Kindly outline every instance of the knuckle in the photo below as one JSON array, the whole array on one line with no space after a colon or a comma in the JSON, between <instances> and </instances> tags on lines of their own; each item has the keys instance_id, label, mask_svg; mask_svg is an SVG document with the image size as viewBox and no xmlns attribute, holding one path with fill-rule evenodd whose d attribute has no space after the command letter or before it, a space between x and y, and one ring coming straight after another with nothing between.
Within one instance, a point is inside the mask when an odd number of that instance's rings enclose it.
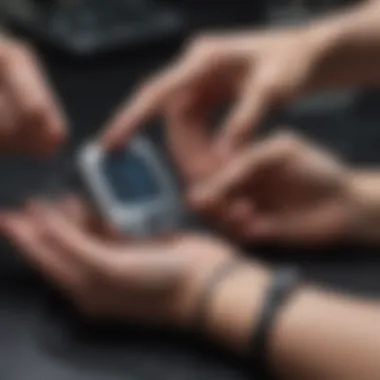
<instances>
[{"instance_id":1,"label":"knuckle","mask_svg":"<svg viewBox=\"0 0 380 380\"><path fill-rule=\"evenodd\" d=\"M259 81L259 87L263 93L268 94L266 95L280 96L280 95L284 90L282 82L278 80L275 76L267 75L262 75Z\"/></svg>"},{"instance_id":2,"label":"knuckle","mask_svg":"<svg viewBox=\"0 0 380 380\"><path fill-rule=\"evenodd\" d=\"M276 73L272 73L267 71L259 76L258 83L259 87L264 95L271 98L273 102L280 105L289 99L293 98L296 90L289 79L281 72L280 74Z\"/></svg>"}]
</instances>

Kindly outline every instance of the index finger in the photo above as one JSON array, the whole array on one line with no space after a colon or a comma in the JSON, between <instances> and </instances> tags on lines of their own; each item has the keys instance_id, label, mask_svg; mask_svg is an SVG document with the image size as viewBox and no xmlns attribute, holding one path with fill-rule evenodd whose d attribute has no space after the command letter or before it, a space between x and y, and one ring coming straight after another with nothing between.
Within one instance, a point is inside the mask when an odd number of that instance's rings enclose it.
<instances>
[{"instance_id":1,"label":"index finger","mask_svg":"<svg viewBox=\"0 0 380 380\"><path fill-rule=\"evenodd\" d=\"M145 85L141 87L128 103L123 105L106 127L101 138L102 143L106 149L110 149L115 148L121 144L131 136L138 128L160 112L163 105L168 96L181 84L184 78L182 66L177 66L168 69Z\"/></svg>"}]
</instances>

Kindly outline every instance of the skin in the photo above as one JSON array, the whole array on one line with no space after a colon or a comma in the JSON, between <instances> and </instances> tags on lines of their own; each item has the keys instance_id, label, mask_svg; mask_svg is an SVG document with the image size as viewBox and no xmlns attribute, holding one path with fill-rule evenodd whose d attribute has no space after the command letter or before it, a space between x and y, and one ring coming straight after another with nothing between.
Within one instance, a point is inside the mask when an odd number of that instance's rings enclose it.
<instances>
[{"instance_id":1,"label":"skin","mask_svg":"<svg viewBox=\"0 0 380 380\"><path fill-rule=\"evenodd\" d=\"M95 318L113 318L191 328L205 283L215 268L226 260L239 260L240 267L217 286L209 303L205 323L205 332L210 338L243 355L247 352L250 335L257 322L265 293L272 276L271 268L249 260L230 246L212 237L182 234L143 242L128 240L128 244L110 228L95 221L85 204L74 200L52 205L36 202L24 210L2 216L1 225L4 232L32 265L66 293L80 309ZM352 34L351 15L318 24L303 42L291 32L259 36L262 44L254 42L253 36L238 36L228 42L223 37L217 48L226 45L226 56L217 49L208 57L209 39L202 49L196 48L180 62L146 87L116 119L104 141L111 147L118 139L126 138L144 121L156 114L167 115L169 135L172 141L189 141L191 123L194 147L172 148L181 154L202 159L185 168L184 173L190 181L200 180L219 167L221 158L229 155L241 142L249 129L248 125L261 119L268 108L293 98L312 86L314 77L320 83L331 85L331 78L340 78L338 83L347 85L372 82L377 78L368 58L376 41L375 12L365 13L363 7L355 9L357 20L362 20L360 34ZM353 241L377 241L380 214L379 175L375 173L353 173L335 159L304 141L290 136L274 139L241 151L226 168L227 176L221 171L190 198L214 211L209 193L217 195L216 202L229 203L237 188L249 195L248 203L253 203L253 223L247 231L257 237L312 242L321 238L325 222L329 222L329 240L350 235ZM380 372L378 357L380 338L377 327L380 317L377 303L336 295L302 284L279 315L271 335L269 357L273 370L283 379L348 380L353 379L374 380ZM205 119L208 109L199 108L199 104L218 104L220 95L239 99L216 143L207 136ZM367 63L361 75L331 75L341 62L346 62L351 51L360 52L354 66ZM255 184L257 174L278 181L284 200L265 190L258 196ZM215 72L225 79L221 88L217 85L211 93L200 91L196 83L217 83L212 79ZM297 70L292 69L298 62L294 55L300 51L306 52ZM217 147L205 170L203 159L212 152L211 145ZM294 226L303 227L299 221L306 216L305 229L299 233ZM246 210L246 198L243 203L233 215ZM295 76L286 86L277 84ZM291 47L293 42L295 46L290 54L283 46ZM259 185L269 189L268 181ZM274 84L267 78L277 78ZM356 78L349 83L344 78ZM345 65L349 74L351 65Z\"/></svg>"},{"instance_id":2,"label":"skin","mask_svg":"<svg viewBox=\"0 0 380 380\"><path fill-rule=\"evenodd\" d=\"M3 215L2 227L28 260L58 285L84 312L96 317L114 317L165 324L178 323L186 323L191 316L196 296L203 280L220 263L230 259L234 252L233 248L208 236L196 236L184 235L168 236L147 241L136 241L124 238L95 218L85 204L75 198L69 198L58 204L48 204L33 202L23 211Z\"/></svg>"},{"instance_id":3,"label":"skin","mask_svg":"<svg viewBox=\"0 0 380 380\"><path fill-rule=\"evenodd\" d=\"M0 128L0 150L2 154L14 153L19 154L31 154L39 156L47 156L53 153L60 147L66 136L66 122L62 111L44 74L40 63L31 47L4 35L0 42L0 113L1 117Z\"/></svg>"},{"instance_id":4,"label":"skin","mask_svg":"<svg viewBox=\"0 0 380 380\"><path fill-rule=\"evenodd\" d=\"M95 218L86 204L74 197L69 197L57 203L49 204L38 201L31 202L26 209L1 215L1 229L32 266L61 289L64 294L72 299L80 311L95 319L131 321L191 330L195 323L200 300L208 280L219 265L234 259L238 265L234 271L222 279L214 289L207 305L204 323L204 332L210 339L243 356L248 353L249 339L258 320L265 295L272 277L272 269L249 259L229 245L210 236L179 234L145 241L127 240ZM269 358L273 371L282 379L310 379L317 380L356 379L373 380L380 371L378 356L380 349L380 338L377 327L380 317L377 302L367 301L332 293L301 283L277 317L269 342ZM380 217L380 191L371 188L372 197L366 197L368 187L357 187L354 181L347 184L371 213L362 217ZM355 235L363 237L363 230L357 230ZM367 231L369 237L375 231ZM379 175L375 182L380 185Z\"/></svg>"},{"instance_id":5,"label":"skin","mask_svg":"<svg viewBox=\"0 0 380 380\"><path fill-rule=\"evenodd\" d=\"M319 90L372 85L380 82L379 66L380 55L377 47L380 42L379 1L361 3L340 14L327 17L301 27L275 30L206 35L195 38L186 45L182 53L167 67L141 85L121 107L106 126L101 139L107 149L116 148L152 119L158 117L163 118L168 144L184 178L190 185L201 182L232 157L239 148L249 142L252 131L256 129L271 110L285 105L304 94ZM216 134L211 132L212 116L216 110L227 102L233 104Z\"/></svg>"},{"instance_id":6,"label":"skin","mask_svg":"<svg viewBox=\"0 0 380 380\"><path fill-rule=\"evenodd\" d=\"M307 246L324 245L344 241L357 241L361 233L369 228L368 210L363 206L364 198L373 187L368 183L362 196L356 189L359 185L364 189L363 175L358 179L359 174L321 148L302 137L284 131L254 144L237 154L226 166L218 171L206 181L190 192L189 198L193 207L219 225L222 230L233 238L250 242L266 242ZM368 175L366 181L372 176Z\"/></svg>"}]
</instances>

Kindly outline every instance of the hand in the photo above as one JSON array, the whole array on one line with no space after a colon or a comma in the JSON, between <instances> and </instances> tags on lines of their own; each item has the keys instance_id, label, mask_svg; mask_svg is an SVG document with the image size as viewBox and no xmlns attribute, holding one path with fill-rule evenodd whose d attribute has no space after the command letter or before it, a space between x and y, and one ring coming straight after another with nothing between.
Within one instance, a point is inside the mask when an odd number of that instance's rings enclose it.
<instances>
[{"instance_id":1,"label":"hand","mask_svg":"<svg viewBox=\"0 0 380 380\"><path fill-rule=\"evenodd\" d=\"M149 242L125 242L113 232L98 223L94 223L94 218L83 203L71 200L49 206L39 203L29 206L27 210L3 215L2 226L6 234L27 259L75 302L79 309L96 318L117 318L123 320L137 320L141 322L186 325L191 323L203 282L216 266L225 260L229 260L235 253L234 249L225 244L210 237L202 236L180 236Z\"/></svg>"},{"instance_id":2,"label":"hand","mask_svg":"<svg viewBox=\"0 0 380 380\"><path fill-rule=\"evenodd\" d=\"M3 37L0 41L0 78L1 82L0 93L0 153L29 153L39 155L48 155L54 152L64 139L66 132L66 125L61 111L44 76L41 66L31 48L11 38Z\"/></svg>"},{"instance_id":3,"label":"hand","mask_svg":"<svg viewBox=\"0 0 380 380\"><path fill-rule=\"evenodd\" d=\"M188 181L197 181L208 176L239 146L249 141L250 131L257 126L269 110L291 100L322 80L318 75L318 68L325 49L325 41L304 29L269 32L240 33L197 38L187 47L179 59L161 73L142 86L127 105L122 107L108 126L103 139L105 146L111 148L123 143L134 132L152 117L164 115L168 142L174 158ZM235 104L222 126L221 134L214 140L210 126L212 115L227 101Z\"/></svg>"},{"instance_id":4,"label":"hand","mask_svg":"<svg viewBox=\"0 0 380 380\"><path fill-rule=\"evenodd\" d=\"M340 239L352 237L354 225L359 218L357 203L351 191L351 171L336 159L321 149L290 133L283 132L274 137L253 145L238 156L208 181L194 189L190 195L191 203L198 209L218 221L221 226L236 238L248 241L260 241L290 243L313 243L329 243Z\"/></svg>"}]
</instances>

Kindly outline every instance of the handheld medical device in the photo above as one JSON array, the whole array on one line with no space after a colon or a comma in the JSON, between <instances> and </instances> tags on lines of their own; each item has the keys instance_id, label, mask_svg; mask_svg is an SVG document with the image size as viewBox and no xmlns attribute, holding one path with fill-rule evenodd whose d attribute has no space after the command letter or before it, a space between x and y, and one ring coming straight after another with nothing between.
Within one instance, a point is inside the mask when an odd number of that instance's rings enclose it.
<instances>
[{"instance_id":1,"label":"handheld medical device","mask_svg":"<svg viewBox=\"0 0 380 380\"><path fill-rule=\"evenodd\" d=\"M179 227L183 221L184 209L174 180L170 172L153 145L149 140L143 137L137 137L116 152L106 153L98 143L94 142L87 143L80 149L77 160L80 175L88 193L103 217L127 235L140 236L158 235Z\"/></svg>"}]
</instances>

